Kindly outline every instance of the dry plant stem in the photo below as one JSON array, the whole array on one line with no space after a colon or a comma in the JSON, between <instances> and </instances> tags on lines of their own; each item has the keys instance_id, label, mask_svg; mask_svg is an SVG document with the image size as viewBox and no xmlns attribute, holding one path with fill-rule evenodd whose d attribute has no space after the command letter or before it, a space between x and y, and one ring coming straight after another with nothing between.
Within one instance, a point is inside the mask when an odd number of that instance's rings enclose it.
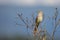
<instances>
[{"instance_id":1,"label":"dry plant stem","mask_svg":"<svg viewBox=\"0 0 60 40\"><path fill-rule=\"evenodd\" d=\"M52 36L52 40L54 40L54 36L57 29L57 27L60 23L60 19L59 18L58 22L55 23L55 28L54 28Z\"/></svg>"},{"instance_id":2,"label":"dry plant stem","mask_svg":"<svg viewBox=\"0 0 60 40\"><path fill-rule=\"evenodd\" d=\"M25 25L27 25L22 16L22 14L18 14L19 17ZM17 24L16 22L16 25L23 25L21 24Z\"/></svg>"},{"instance_id":3,"label":"dry plant stem","mask_svg":"<svg viewBox=\"0 0 60 40\"><path fill-rule=\"evenodd\" d=\"M27 26L27 31L29 38L30 36L28 29L29 26ZM28 17L26 17L26 23L29 24L28 21Z\"/></svg>"},{"instance_id":4,"label":"dry plant stem","mask_svg":"<svg viewBox=\"0 0 60 40\"><path fill-rule=\"evenodd\" d=\"M32 17L32 21L31 19L32 22L31 27L35 28L32 26L35 26L34 16L34 12L31 17Z\"/></svg>"},{"instance_id":5,"label":"dry plant stem","mask_svg":"<svg viewBox=\"0 0 60 40\"><path fill-rule=\"evenodd\" d=\"M29 26L24 20L21 14L18 14L18 15L24 24L28 27Z\"/></svg>"},{"instance_id":6,"label":"dry plant stem","mask_svg":"<svg viewBox=\"0 0 60 40\"><path fill-rule=\"evenodd\" d=\"M16 25L24 26L26 25L16 23Z\"/></svg>"},{"instance_id":7,"label":"dry plant stem","mask_svg":"<svg viewBox=\"0 0 60 40\"><path fill-rule=\"evenodd\" d=\"M28 32L28 27L29 27L28 23L25 23L29 21L27 20L24 21L24 20L21 14L18 14L18 15L21 20L26 25L27 28L27 32L30 37L29 32ZM27 21L25 22L25 21Z\"/></svg>"},{"instance_id":8,"label":"dry plant stem","mask_svg":"<svg viewBox=\"0 0 60 40\"><path fill-rule=\"evenodd\" d=\"M54 16L55 16L54 21L55 19L55 25L52 35L52 40L54 40L54 36L56 31L57 26L56 22L57 24L56 19L57 21L58 12L56 7L56 12Z\"/></svg>"}]
</instances>

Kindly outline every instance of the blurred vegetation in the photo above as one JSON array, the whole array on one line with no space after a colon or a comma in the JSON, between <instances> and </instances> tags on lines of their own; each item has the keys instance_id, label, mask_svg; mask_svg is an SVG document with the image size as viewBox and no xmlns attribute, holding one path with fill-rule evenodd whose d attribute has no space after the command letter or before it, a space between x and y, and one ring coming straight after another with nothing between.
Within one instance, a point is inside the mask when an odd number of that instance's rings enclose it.
<instances>
[{"instance_id":1,"label":"blurred vegetation","mask_svg":"<svg viewBox=\"0 0 60 40\"><path fill-rule=\"evenodd\" d=\"M56 31L57 33L57 28L59 27L60 23L60 18L58 19L59 12L57 8L55 8L55 12L53 16L51 17L47 16L47 19L49 19L49 22L51 18L54 22L51 23L54 24L54 30L53 28L52 33L49 33L47 29L46 31L46 23L43 24L44 29L43 27L42 29L42 25L39 29L38 27L38 34L37 32L35 36L34 33L33 32L35 25L35 17L33 12L30 19L28 17L24 17L23 14L24 13L19 13L17 14L20 19L24 24L20 24L16 23L16 25L18 25L26 27L27 31L27 35L29 36L26 36L22 37L24 36L19 36L17 33L17 35L13 37L9 37L5 36L6 37L0 37L0 40L2 39L3 40L59 40L59 36L57 39L55 36ZM33 35L30 35L30 33L28 29L32 30L31 31L31 34L33 34ZM44 18L45 18L45 17L44 16ZM44 20L43 19L43 21L44 21Z\"/></svg>"},{"instance_id":2,"label":"blurred vegetation","mask_svg":"<svg viewBox=\"0 0 60 40\"><path fill-rule=\"evenodd\" d=\"M25 19L22 13L19 14L18 12L18 16L20 19L24 24L24 25L16 23L16 25L24 26L25 24L27 31L28 35L29 33L28 28L32 30L31 33L33 33L32 37L33 35L33 38L29 39L31 38L27 38L26 40L55 40L55 36L54 36L56 32L58 25L60 25L60 19L57 19L59 14L58 11L57 7L56 9L55 7L56 12L55 10L54 16L52 16L52 18L48 16L46 17L49 19L51 19L55 22L53 22L54 26L54 30L53 28L52 33L48 33L48 30L46 30L46 22L44 25L44 29L41 28L43 27L40 28L38 33L36 33L35 37L34 34L33 32L32 32L35 26L35 18L34 20L35 16L34 18L34 13L32 13L31 18L31 19L30 21L27 16ZM20 37L16 37L19 39ZM23 39L25 40L26 39L22 38ZM29 24L30 22L30 26ZM28 36L30 36L29 34ZM45 18L45 17L44 16L44 18ZM43 19L43 21L44 21L44 20ZM51 20L49 20L49 21L50 21ZM58 21L57 22L57 20L58 20ZM21 39L20 39L20 40L21 40Z\"/></svg>"}]
</instances>

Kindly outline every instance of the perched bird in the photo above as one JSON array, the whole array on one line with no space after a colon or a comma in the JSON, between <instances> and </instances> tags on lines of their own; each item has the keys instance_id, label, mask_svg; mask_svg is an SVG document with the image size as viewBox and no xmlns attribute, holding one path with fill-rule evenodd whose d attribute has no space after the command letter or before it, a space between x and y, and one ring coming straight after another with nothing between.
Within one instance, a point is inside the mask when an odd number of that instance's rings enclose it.
<instances>
[{"instance_id":1,"label":"perched bird","mask_svg":"<svg viewBox=\"0 0 60 40\"><path fill-rule=\"evenodd\" d=\"M38 31L38 27L41 22L42 22L43 18L43 12L41 11L39 11L37 16L35 22L34 34Z\"/></svg>"}]
</instances>

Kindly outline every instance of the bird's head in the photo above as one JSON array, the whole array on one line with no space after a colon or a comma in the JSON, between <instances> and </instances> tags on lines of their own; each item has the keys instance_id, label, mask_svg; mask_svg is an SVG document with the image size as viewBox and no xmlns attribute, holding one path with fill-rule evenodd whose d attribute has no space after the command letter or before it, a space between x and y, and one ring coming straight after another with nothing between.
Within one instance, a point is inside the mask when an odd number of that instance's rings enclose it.
<instances>
[{"instance_id":1,"label":"bird's head","mask_svg":"<svg viewBox=\"0 0 60 40\"><path fill-rule=\"evenodd\" d=\"M43 11L41 10L39 11L38 12L38 16L43 16Z\"/></svg>"}]
</instances>

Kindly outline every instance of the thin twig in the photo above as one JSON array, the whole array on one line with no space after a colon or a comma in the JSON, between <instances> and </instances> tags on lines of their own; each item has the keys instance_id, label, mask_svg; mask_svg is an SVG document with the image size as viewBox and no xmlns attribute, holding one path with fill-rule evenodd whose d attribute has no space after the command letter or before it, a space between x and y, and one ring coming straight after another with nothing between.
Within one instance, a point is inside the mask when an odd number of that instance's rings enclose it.
<instances>
[{"instance_id":1,"label":"thin twig","mask_svg":"<svg viewBox=\"0 0 60 40\"><path fill-rule=\"evenodd\" d=\"M22 16L23 15L18 14L18 15L22 21L27 27L28 25L24 20Z\"/></svg>"},{"instance_id":2,"label":"thin twig","mask_svg":"<svg viewBox=\"0 0 60 40\"><path fill-rule=\"evenodd\" d=\"M56 12L54 16L56 16L54 18L55 22L55 26L52 34L52 40L54 40L54 36L56 31L57 25L57 20L56 22L58 14L57 8L56 7Z\"/></svg>"},{"instance_id":3,"label":"thin twig","mask_svg":"<svg viewBox=\"0 0 60 40\"><path fill-rule=\"evenodd\" d=\"M26 25L16 23L16 25L24 26Z\"/></svg>"}]
</instances>

